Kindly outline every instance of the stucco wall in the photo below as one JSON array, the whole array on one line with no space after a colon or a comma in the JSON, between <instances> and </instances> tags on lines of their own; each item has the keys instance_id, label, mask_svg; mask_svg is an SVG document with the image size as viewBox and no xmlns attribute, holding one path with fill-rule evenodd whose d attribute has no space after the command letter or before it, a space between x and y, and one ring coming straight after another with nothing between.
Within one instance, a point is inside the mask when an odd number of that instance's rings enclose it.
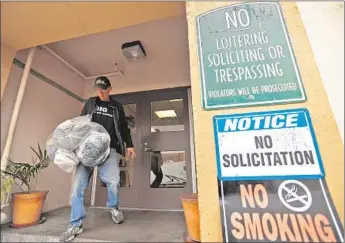
<instances>
[{"instance_id":1,"label":"stucco wall","mask_svg":"<svg viewBox=\"0 0 345 243\"><path fill-rule=\"evenodd\" d=\"M344 2L319 2L306 2L297 2L298 7L303 21L316 62L318 66L323 83L334 115L336 120L341 137L344 144Z\"/></svg>"},{"instance_id":2,"label":"stucco wall","mask_svg":"<svg viewBox=\"0 0 345 243\"><path fill-rule=\"evenodd\" d=\"M217 114L222 114L241 113L255 111L273 110L291 108L303 107L307 108L310 112L327 175L326 178L331 194L342 222L344 222L344 161L343 146L333 114L320 75L318 68L301 19L296 4L292 2L281 2L289 33L297 60L308 99L306 103L244 108L213 111L203 111L201 101L201 91L196 30L196 17L201 14L210 10L227 5L235 4L235 2L187 2L186 7L188 24L190 59L193 110L195 142L195 151L199 199L199 203L201 226L201 240L204 242L222 241L222 234L220 222L220 212L218 198L215 153L215 149L212 126L212 117Z\"/></svg>"},{"instance_id":3,"label":"stucco wall","mask_svg":"<svg viewBox=\"0 0 345 243\"><path fill-rule=\"evenodd\" d=\"M32 153L29 146L36 147L38 142L44 146L47 137L56 127L58 124L67 119L78 115L81 108L81 103L51 86L29 74L29 79L26 88L15 132L10 156L16 161L26 161L31 162ZM43 211L47 211L64 206L68 205L71 185L72 174L65 173L53 164L40 175L36 188L37 190L46 189L50 191ZM65 87L80 96L83 94L83 81L52 56L42 50L37 50L33 62L32 68ZM9 123L20 82L23 70L14 66L9 76L6 91L1 106L1 149L3 150L7 135ZM16 57L25 63L27 51L20 51Z\"/></svg>"},{"instance_id":4,"label":"stucco wall","mask_svg":"<svg viewBox=\"0 0 345 243\"><path fill-rule=\"evenodd\" d=\"M155 21L125 28L115 30L86 38L82 42L86 44L76 48L79 53L75 55L79 60L83 58L83 54L87 53L91 56L95 55L95 60L99 60L99 63L88 62L82 62L85 64L84 68L90 73L94 74L93 72L97 70L108 70L100 66L103 62L105 66L109 65L108 57L110 52L119 63L119 70L124 72L124 76L109 76L113 86L112 94L119 94L151 90L190 86L190 80L188 62L188 53L187 30L186 21L184 17L179 17ZM119 48L125 41L139 39L143 44L147 55L144 60L130 61L126 60L120 48ZM85 88L84 97L94 96L95 93L93 89L94 79L89 79L85 81ZM76 44L71 41L70 45L65 45L66 50ZM98 43L104 41L104 46L100 47ZM99 53L105 53L102 59ZM91 70L89 63L94 64ZM160 33L161 39L156 34ZM110 49L120 50L116 52ZM95 47L90 50L90 47Z\"/></svg>"}]
</instances>

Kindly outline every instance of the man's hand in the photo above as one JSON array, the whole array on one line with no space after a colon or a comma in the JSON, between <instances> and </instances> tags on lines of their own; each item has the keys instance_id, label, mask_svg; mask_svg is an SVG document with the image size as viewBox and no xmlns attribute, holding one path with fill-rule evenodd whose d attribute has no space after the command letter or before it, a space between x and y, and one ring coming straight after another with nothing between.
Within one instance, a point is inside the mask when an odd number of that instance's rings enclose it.
<instances>
[{"instance_id":1,"label":"man's hand","mask_svg":"<svg viewBox=\"0 0 345 243\"><path fill-rule=\"evenodd\" d=\"M136 158L136 154L134 148L127 148L127 154L130 159L131 156L134 160Z\"/></svg>"}]
</instances>

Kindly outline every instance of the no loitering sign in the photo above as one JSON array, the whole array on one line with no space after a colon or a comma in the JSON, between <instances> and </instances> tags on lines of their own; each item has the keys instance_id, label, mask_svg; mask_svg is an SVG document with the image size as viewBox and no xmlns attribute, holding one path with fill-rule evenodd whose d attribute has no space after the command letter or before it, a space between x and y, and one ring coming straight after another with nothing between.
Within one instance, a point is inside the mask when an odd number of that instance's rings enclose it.
<instances>
[{"instance_id":1,"label":"no loitering sign","mask_svg":"<svg viewBox=\"0 0 345 243\"><path fill-rule=\"evenodd\" d=\"M197 17L197 31L200 66L203 108L208 110L224 108L275 104L279 103L302 102L306 101L306 96L284 19L283 12L278 2L252 1L218 8L202 14Z\"/></svg>"},{"instance_id":2,"label":"no loitering sign","mask_svg":"<svg viewBox=\"0 0 345 243\"><path fill-rule=\"evenodd\" d=\"M226 115L214 116L214 129L218 171L218 176L221 181L246 180L313 179L323 178L325 174L321 158L312 125L309 113L307 109L295 109L291 110L285 110Z\"/></svg>"}]
</instances>

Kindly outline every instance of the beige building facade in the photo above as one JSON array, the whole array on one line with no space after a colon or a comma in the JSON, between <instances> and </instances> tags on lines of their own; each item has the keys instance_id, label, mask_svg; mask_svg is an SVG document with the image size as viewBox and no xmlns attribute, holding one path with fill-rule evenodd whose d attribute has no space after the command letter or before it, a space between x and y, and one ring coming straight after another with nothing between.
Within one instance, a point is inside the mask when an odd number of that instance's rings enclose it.
<instances>
[{"instance_id":1,"label":"beige building facade","mask_svg":"<svg viewBox=\"0 0 345 243\"><path fill-rule=\"evenodd\" d=\"M93 95L92 84L93 80L85 77L107 72L112 69L113 61L109 56L108 63L97 64L92 62L92 57L99 60L109 52L92 38L102 38L104 46L115 46L120 50L113 55L122 55L119 47L122 43L139 38L145 39L147 46L147 58L143 63L134 64L119 62L119 68L125 72L123 76L109 76L114 85L114 95L135 94L163 89L186 88L185 105L189 120L185 124L190 141L184 153L190 157L190 167L186 175L192 177L189 192L198 192L201 242L222 241L224 237L222 230L222 213L219 196L217 176L216 150L214 138L213 121L214 115L220 115L299 108L306 108L310 113L326 175L325 179L338 216L344 226L344 109L343 104L344 96L343 3L337 2L281 2L280 4L307 98L306 102L230 109L204 110L202 104L201 74L198 47L198 33L196 20L199 15L225 6L230 6L241 2L216 2L188 1L184 2L111 2L104 3L85 2L1 2L1 9L1 148L3 154L11 122L15 124L9 155L19 161L30 160L29 146L35 145L38 141L43 142L59 123L79 114L82 103L47 84L30 74L21 102L18 118L13 120L13 113L24 69L12 64L14 59L27 63L29 50L38 46L46 46L57 53L82 73L84 77L42 47L36 49L31 68L35 70L84 99ZM68 205L73 175L64 173L55 166L52 166L41 175L37 186L50 191L44 210L49 211ZM56 12L63 12L65 17L61 19ZM92 16L99 15L96 21ZM94 199L90 196L91 205ZM107 71L105 65L110 65ZM84 48L79 43L84 43Z\"/></svg>"}]
</instances>

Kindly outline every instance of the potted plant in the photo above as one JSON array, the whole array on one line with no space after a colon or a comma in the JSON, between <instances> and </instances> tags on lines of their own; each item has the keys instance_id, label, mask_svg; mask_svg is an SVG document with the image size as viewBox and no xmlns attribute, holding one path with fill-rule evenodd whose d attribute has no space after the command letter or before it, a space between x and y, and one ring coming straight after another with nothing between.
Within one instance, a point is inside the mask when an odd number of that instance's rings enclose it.
<instances>
[{"instance_id":1,"label":"potted plant","mask_svg":"<svg viewBox=\"0 0 345 243\"><path fill-rule=\"evenodd\" d=\"M12 204L12 221L11 226L15 228L19 228L31 226L40 223L41 215L42 211L48 191L35 191L38 176L43 169L47 168L50 164L51 160L48 158L46 150L42 151L39 143L37 149L30 147L34 154L32 163L18 163L9 158L8 163L5 170L1 170L1 177L4 183L1 184L2 198L6 192L8 193L13 183L15 183L21 190L21 192L13 193L11 194L12 198L11 202Z\"/></svg>"},{"instance_id":2,"label":"potted plant","mask_svg":"<svg viewBox=\"0 0 345 243\"><path fill-rule=\"evenodd\" d=\"M181 199L183 207L186 223L187 228L187 232L184 236L184 241L187 242L201 242L200 231L200 220L198 202L198 194L196 193L188 193L181 195Z\"/></svg>"},{"instance_id":3,"label":"potted plant","mask_svg":"<svg viewBox=\"0 0 345 243\"><path fill-rule=\"evenodd\" d=\"M5 174L1 173L1 183L0 181L1 187L1 225L9 222L8 219L8 215L10 214L9 209L9 205L8 203L11 191L12 185L14 182L12 177L7 177Z\"/></svg>"}]
</instances>

